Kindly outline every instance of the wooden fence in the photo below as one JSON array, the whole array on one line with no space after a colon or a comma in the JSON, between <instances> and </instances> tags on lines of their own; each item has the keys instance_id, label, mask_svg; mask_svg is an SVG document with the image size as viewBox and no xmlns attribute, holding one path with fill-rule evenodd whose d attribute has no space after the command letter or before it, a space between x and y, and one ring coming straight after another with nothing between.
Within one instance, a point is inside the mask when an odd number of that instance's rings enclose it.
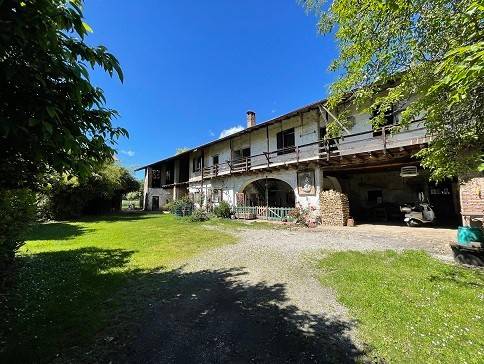
<instances>
[{"instance_id":1,"label":"wooden fence","mask_svg":"<svg viewBox=\"0 0 484 364\"><path fill-rule=\"evenodd\" d=\"M294 208L282 207L277 207L255 206L234 206L235 217L243 219L260 219L276 221L284 221L290 212Z\"/></svg>"}]
</instances>

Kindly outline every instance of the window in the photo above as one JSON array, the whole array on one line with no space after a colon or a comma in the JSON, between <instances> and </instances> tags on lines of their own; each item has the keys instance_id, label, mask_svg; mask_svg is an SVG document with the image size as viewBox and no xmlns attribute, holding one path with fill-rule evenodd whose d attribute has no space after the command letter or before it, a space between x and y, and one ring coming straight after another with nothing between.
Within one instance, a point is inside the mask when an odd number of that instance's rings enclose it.
<instances>
[{"instance_id":1,"label":"window","mask_svg":"<svg viewBox=\"0 0 484 364\"><path fill-rule=\"evenodd\" d=\"M250 146L249 148L245 148L238 150L237 150L233 152L235 161L236 160L241 159L245 159L246 157L250 157Z\"/></svg>"},{"instance_id":2,"label":"window","mask_svg":"<svg viewBox=\"0 0 484 364\"><path fill-rule=\"evenodd\" d=\"M277 154L280 155L294 152L295 141L295 137L294 128L291 128L284 131L277 133L277 150L278 150Z\"/></svg>"},{"instance_id":3,"label":"window","mask_svg":"<svg viewBox=\"0 0 484 364\"><path fill-rule=\"evenodd\" d=\"M222 201L222 189L213 189L212 194L212 202L214 203L218 203Z\"/></svg>"},{"instance_id":4,"label":"window","mask_svg":"<svg viewBox=\"0 0 484 364\"><path fill-rule=\"evenodd\" d=\"M395 123L395 115L393 106L391 106L391 107L384 111L384 120L385 120L384 124L379 127L387 126L391 125ZM377 108L372 110L372 114L370 117L370 121L378 115L381 111L379 107ZM373 132L373 136L381 136L383 131L379 130ZM390 129L385 131L386 134L390 133Z\"/></svg>"},{"instance_id":5,"label":"window","mask_svg":"<svg viewBox=\"0 0 484 364\"><path fill-rule=\"evenodd\" d=\"M202 164L202 157L200 156L196 157L192 160L193 166L192 164L193 170L192 168L193 172L197 172L201 170Z\"/></svg>"},{"instance_id":6,"label":"window","mask_svg":"<svg viewBox=\"0 0 484 364\"><path fill-rule=\"evenodd\" d=\"M219 157L220 156L216 155L212 157L212 165L215 166L219 164Z\"/></svg>"},{"instance_id":7,"label":"window","mask_svg":"<svg viewBox=\"0 0 484 364\"><path fill-rule=\"evenodd\" d=\"M159 170L152 170L152 177L151 184L151 188L160 188L161 186L161 171Z\"/></svg>"}]
</instances>

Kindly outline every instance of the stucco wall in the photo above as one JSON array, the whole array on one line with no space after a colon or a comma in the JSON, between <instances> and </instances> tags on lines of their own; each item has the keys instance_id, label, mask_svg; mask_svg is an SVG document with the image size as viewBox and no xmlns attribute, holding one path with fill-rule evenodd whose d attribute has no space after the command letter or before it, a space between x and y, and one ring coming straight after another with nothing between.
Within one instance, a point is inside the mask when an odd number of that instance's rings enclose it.
<instances>
[{"instance_id":1,"label":"stucco wall","mask_svg":"<svg viewBox=\"0 0 484 364\"><path fill-rule=\"evenodd\" d=\"M321 190L320 187L320 172L318 168L313 168L315 171L315 176L316 192L314 196L301 196L298 194L297 183L297 171L292 169L286 170L280 170L269 173L259 173L247 175L234 175L225 177L221 177L210 180L205 180L203 184L203 193L206 196L208 190L213 189L223 189L223 200L234 206L236 202L236 193L243 192L244 188L251 183L257 180L268 178L273 178L281 180L287 183L294 191L297 205L298 202L301 206L306 208L311 206L319 210L319 201L318 196ZM200 192L202 187L200 183L190 183L189 190L190 193Z\"/></svg>"},{"instance_id":2,"label":"stucco wall","mask_svg":"<svg viewBox=\"0 0 484 364\"><path fill-rule=\"evenodd\" d=\"M318 130L319 120L319 114L315 111L303 113L302 120L298 115L273 125L252 131L251 133L232 137L232 151L234 151L246 148L250 148L252 156L258 155L268 151L273 152L277 150L277 134L282 131L293 128L295 133L295 145L297 146L317 141L319 136ZM219 163L222 164L232 159L230 151L230 140L225 140L218 143L214 144L204 149L204 166L212 166L212 158L215 154L219 156ZM190 158L190 178L193 181L199 178L192 173L192 160L200 155L201 151L193 152ZM267 162L265 156L252 157L252 163L255 165ZM277 157L274 153L272 162L277 162ZM317 145L311 153L313 154L317 153Z\"/></svg>"},{"instance_id":3,"label":"stucco wall","mask_svg":"<svg viewBox=\"0 0 484 364\"><path fill-rule=\"evenodd\" d=\"M294 127L295 137L295 145L299 146L317 141L319 137L318 127L327 124L325 115L321 118L318 110L312 110L301 115L297 115L268 126L240 136L233 136L232 140L224 140L204 148L204 166L212 166L212 157L217 154L221 165L232 159L230 147L232 143L232 151L250 147L252 156L266 152L273 152L277 150L277 133ZM229 175L211 180L203 180L204 188L222 188L224 192L224 198L232 205L235 201L235 194L242 191L245 185L255 180L267 177L280 179L286 182L294 189L297 203L305 207L312 206L319 208L318 196L323 182L322 173L316 166L315 170L316 196L299 196L297 192L297 172L293 170L281 170L264 173L241 175ZM374 138L374 140L368 140L372 133L365 135L345 138L340 141L341 151L345 150L344 154L350 154L363 150L382 149L382 138ZM388 135L388 147L404 145L400 140L423 136L426 131L414 131L419 125L412 125L410 130L394 136ZM172 190L150 189L150 174L148 173L145 179L145 194L149 193L148 208L151 208L151 195L160 195L160 206L164 205L167 199L172 199ZM190 153L189 170L190 192L196 191L202 184L200 173L194 174L192 168L194 159L202 154L200 148ZM355 124L349 132L354 133L372 130L368 114L354 112ZM299 149L299 161L310 161L318 155L320 145L316 145ZM262 155L252 158L252 165L262 166L266 161L266 157ZM279 156L273 153L270 163L277 163L279 157L281 164L287 161L288 154ZM164 184L166 174L163 167L162 174L162 184ZM175 175L179 176L178 163L175 163Z\"/></svg>"}]
</instances>

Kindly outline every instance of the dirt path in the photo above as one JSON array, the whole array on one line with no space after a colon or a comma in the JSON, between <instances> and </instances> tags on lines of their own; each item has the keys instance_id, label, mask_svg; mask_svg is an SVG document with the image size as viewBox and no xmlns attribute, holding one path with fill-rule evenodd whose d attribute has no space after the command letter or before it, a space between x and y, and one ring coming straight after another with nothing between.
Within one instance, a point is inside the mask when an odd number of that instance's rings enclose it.
<instances>
[{"instance_id":1,"label":"dirt path","mask_svg":"<svg viewBox=\"0 0 484 364\"><path fill-rule=\"evenodd\" d=\"M152 320L136 342L139 347L136 359L145 362L324 362L355 362L365 349L355 336L355 324L350 320L345 308L337 302L332 291L319 284L313 260L319 256L322 250L346 250L423 249L440 256L447 256L445 240L451 237L436 231L405 232L378 228L364 227L357 229L295 230L257 230L251 229L238 231L240 243L212 250L188 262L179 272L183 279L174 279L175 285L179 283L179 296L174 307L166 302L158 308L157 313L163 317L162 321Z\"/></svg>"},{"instance_id":2,"label":"dirt path","mask_svg":"<svg viewBox=\"0 0 484 364\"><path fill-rule=\"evenodd\" d=\"M307 362L327 362L336 363L362 361L365 348L356 338L355 323L350 320L345 308L337 302L332 291L319 284L314 260L321 255L322 250L343 250L424 249L434 254L446 256L445 248L447 236L434 233L421 237L362 228L355 229L299 230L257 230L251 229L236 231L240 239L238 243L209 251L191 260L175 271L168 273L154 273L149 281L151 293L156 289L156 295L142 297L146 310L142 317L136 319L136 330L130 329L127 337L113 339L111 352L108 356L112 362L177 363L193 362L200 363L231 363L262 362L266 363ZM118 339L123 348L116 347ZM130 294L137 295L131 289Z\"/></svg>"}]
</instances>

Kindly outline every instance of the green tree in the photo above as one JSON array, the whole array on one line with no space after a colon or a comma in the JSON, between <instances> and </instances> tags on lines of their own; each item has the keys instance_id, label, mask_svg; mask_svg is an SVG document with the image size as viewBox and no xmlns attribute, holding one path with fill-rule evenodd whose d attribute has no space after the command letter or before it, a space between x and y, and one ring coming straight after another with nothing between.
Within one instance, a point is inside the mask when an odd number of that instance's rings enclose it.
<instances>
[{"instance_id":1,"label":"green tree","mask_svg":"<svg viewBox=\"0 0 484 364\"><path fill-rule=\"evenodd\" d=\"M335 0L328 2L324 0L302 0L306 7L319 15L319 30L325 34L334 34L339 46L339 54L330 67L341 75L330 89L329 106L339 111L343 123L351 124L350 118L345 118L350 106L348 100L360 110L376 110L377 116L372 121L374 128L383 124L385 112L393 105L402 112L402 127L406 126L413 120L423 117L426 128L433 138L429 146L416 155L422 159L422 165L430 170L432 178L438 180L448 177L475 172L483 167L484 120L484 5L475 0ZM341 126L333 122L329 129L333 135L340 133Z\"/></svg>"},{"instance_id":2,"label":"green tree","mask_svg":"<svg viewBox=\"0 0 484 364\"><path fill-rule=\"evenodd\" d=\"M100 67L111 75L117 74L122 82L122 71L115 57L104 46L92 47L85 44L85 37L92 29L83 21L82 0L0 0L0 190L2 208L9 218L0 224L1 257L12 257L22 242L21 232L34 220L32 189L39 190L46 178L54 173L84 176L88 176L91 170L106 160L112 160L116 139L127 134L127 130L112 126L111 119L117 115L115 111L106 107L103 91L90 83L89 68ZM0 268L7 265L0 262Z\"/></svg>"},{"instance_id":3,"label":"green tree","mask_svg":"<svg viewBox=\"0 0 484 364\"><path fill-rule=\"evenodd\" d=\"M63 219L77 217L86 214L104 213L119 210L121 207L122 196L130 192L139 190L139 181L136 180L127 169L120 166L114 162L107 162L94 171L88 176L81 179L63 174L56 173L50 176L50 180L48 185L44 190L43 194L44 198L43 214L45 218Z\"/></svg>"},{"instance_id":4,"label":"green tree","mask_svg":"<svg viewBox=\"0 0 484 364\"><path fill-rule=\"evenodd\" d=\"M127 135L126 129L112 126L111 119L117 115L115 111L106 107L103 91L91 83L89 76L89 68L100 67L111 75L116 74L122 82L123 75L117 60L104 46L92 47L85 43L85 37L92 29L83 21L82 0L0 0L0 120L0 188L38 187L40 176L53 171L75 175L87 175L94 166L113 157L116 138Z\"/></svg>"}]
</instances>

